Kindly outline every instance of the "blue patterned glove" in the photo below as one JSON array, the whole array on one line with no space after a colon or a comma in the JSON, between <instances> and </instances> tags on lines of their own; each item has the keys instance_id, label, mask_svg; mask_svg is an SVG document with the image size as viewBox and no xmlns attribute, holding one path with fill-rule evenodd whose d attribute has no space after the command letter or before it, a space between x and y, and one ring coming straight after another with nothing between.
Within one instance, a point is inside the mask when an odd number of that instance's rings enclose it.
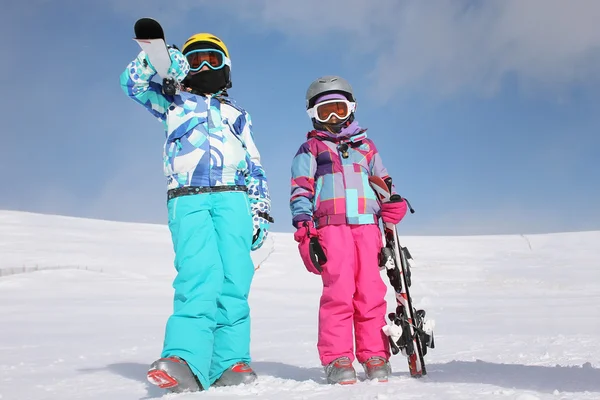
<instances>
[{"instance_id":1,"label":"blue patterned glove","mask_svg":"<svg viewBox=\"0 0 600 400\"><path fill-rule=\"evenodd\" d=\"M169 77L163 77L162 86L162 90L163 94L171 96L175 95L179 89L181 81L186 78L190 68L189 64L185 56L174 46L169 46L168 51L171 63L167 72ZM155 68L152 64L147 54L142 50L138 56L139 64L141 68L137 75L146 80L150 80L157 72Z\"/></svg>"},{"instance_id":2,"label":"blue patterned glove","mask_svg":"<svg viewBox=\"0 0 600 400\"><path fill-rule=\"evenodd\" d=\"M175 47L170 47L168 50L171 61L171 65L169 68L168 73L175 81L180 82L186 77L190 69L189 64L185 56ZM148 80L158 72L151 63L147 54L143 50L138 54L137 59L141 68L137 73L142 76L146 80Z\"/></svg>"},{"instance_id":3,"label":"blue patterned glove","mask_svg":"<svg viewBox=\"0 0 600 400\"><path fill-rule=\"evenodd\" d=\"M267 237L270 224L274 222L274 219L265 211L266 207L266 203L260 201L252 206L254 234L253 234L251 250L253 251L259 249L263 244Z\"/></svg>"},{"instance_id":4,"label":"blue patterned glove","mask_svg":"<svg viewBox=\"0 0 600 400\"><path fill-rule=\"evenodd\" d=\"M171 65L168 71L169 76L174 77L175 81L180 82L188 75L190 68L189 64L185 56L175 47L169 47L168 51L171 59Z\"/></svg>"}]
</instances>

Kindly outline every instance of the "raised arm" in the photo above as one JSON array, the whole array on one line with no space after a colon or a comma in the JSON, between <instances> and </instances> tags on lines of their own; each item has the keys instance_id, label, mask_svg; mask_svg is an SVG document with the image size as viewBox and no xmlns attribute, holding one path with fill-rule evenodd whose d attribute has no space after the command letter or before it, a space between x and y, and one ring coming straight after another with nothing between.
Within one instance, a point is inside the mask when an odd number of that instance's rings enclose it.
<instances>
[{"instance_id":1,"label":"raised arm","mask_svg":"<svg viewBox=\"0 0 600 400\"><path fill-rule=\"evenodd\" d=\"M145 52L141 51L138 55L126 68L120 76L120 81L123 91L131 98L142 105L147 109L156 117L164 122L166 118L166 111L174 99L170 96L165 96L162 92L162 86L152 80L156 73ZM172 63L168 74L172 76L179 82L184 79L189 70L189 65L185 57L180 51L174 48L170 48L169 51Z\"/></svg>"}]
</instances>

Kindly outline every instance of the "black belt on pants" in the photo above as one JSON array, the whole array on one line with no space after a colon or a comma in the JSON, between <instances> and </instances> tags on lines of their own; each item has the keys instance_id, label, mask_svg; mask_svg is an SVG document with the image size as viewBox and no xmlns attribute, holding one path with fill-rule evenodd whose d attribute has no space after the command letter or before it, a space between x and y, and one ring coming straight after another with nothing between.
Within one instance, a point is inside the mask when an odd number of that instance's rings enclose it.
<instances>
[{"instance_id":1,"label":"black belt on pants","mask_svg":"<svg viewBox=\"0 0 600 400\"><path fill-rule=\"evenodd\" d=\"M196 194L209 193L223 192L234 191L238 191L247 192L247 186L243 185L238 185L230 186L224 185L226 186L205 187L195 186L189 186L177 188L172 189L168 190L167 195L168 200L178 197L183 196Z\"/></svg>"}]
</instances>

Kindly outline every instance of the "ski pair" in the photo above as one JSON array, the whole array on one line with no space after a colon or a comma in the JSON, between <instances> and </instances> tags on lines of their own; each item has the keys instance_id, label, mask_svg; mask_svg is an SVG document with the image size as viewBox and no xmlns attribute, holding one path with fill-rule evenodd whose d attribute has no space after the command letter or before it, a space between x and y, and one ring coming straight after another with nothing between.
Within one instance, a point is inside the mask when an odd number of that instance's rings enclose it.
<instances>
[{"instance_id":1,"label":"ski pair","mask_svg":"<svg viewBox=\"0 0 600 400\"><path fill-rule=\"evenodd\" d=\"M383 231L385 238L385 244L380 253L380 267L385 268L389 281L395 292L396 304L396 311L387 315L391 322L383 329L389 340L392 354L396 355L400 352L408 358L409 372L412 377L418 378L427 374L424 359L428 348L434 348L434 340L433 336L434 320L425 320L425 310L414 310L410 293L411 280L410 265L408 260L412 258L407 248L400 245L395 224L384 223ZM376 194L380 203L406 201L398 194L391 195L392 182L390 177L386 180L376 176L370 176L369 182ZM411 213L415 212L407 201Z\"/></svg>"}]
</instances>

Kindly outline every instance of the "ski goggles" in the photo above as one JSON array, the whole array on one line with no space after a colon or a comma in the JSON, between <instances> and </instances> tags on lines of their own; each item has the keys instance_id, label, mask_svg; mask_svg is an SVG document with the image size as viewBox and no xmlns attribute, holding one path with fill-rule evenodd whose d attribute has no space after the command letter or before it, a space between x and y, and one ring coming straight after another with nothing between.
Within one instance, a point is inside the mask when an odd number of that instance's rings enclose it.
<instances>
[{"instance_id":1,"label":"ski goggles","mask_svg":"<svg viewBox=\"0 0 600 400\"><path fill-rule=\"evenodd\" d=\"M354 112L356 108L356 103L340 99L332 99L316 104L314 107L307 110L308 115L313 118L322 123L324 123L330 120L332 116L334 116L341 120L344 120L350 116L352 112Z\"/></svg>"},{"instance_id":2,"label":"ski goggles","mask_svg":"<svg viewBox=\"0 0 600 400\"><path fill-rule=\"evenodd\" d=\"M222 51L215 49L197 49L186 53L185 55L190 67L190 72L199 72L205 65L214 70L222 69L226 65L231 66L231 62L227 56Z\"/></svg>"}]
</instances>

